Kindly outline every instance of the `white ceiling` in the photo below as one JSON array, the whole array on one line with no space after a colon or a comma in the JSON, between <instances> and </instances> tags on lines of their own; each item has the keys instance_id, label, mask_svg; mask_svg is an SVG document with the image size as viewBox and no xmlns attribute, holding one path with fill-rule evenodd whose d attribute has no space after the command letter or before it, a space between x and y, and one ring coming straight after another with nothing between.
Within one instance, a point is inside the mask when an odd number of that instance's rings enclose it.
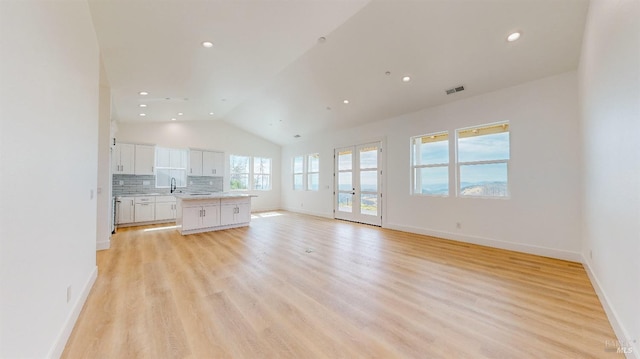
<instances>
[{"instance_id":1,"label":"white ceiling","mask_svg":"<svg viewBox=\"0 0 640 359\"><path fill-rule=\"evenodd\" d=\"M588 0L429 0L398 1L278 0L136 1L90 0L90 7L114 103L116 121L196 121L225 121L277 143L285 144L305 139L317 132L350 127L453 101L577 68L588 4ZM523 32L520 41L508 43L505 36L516 30ZM447 96L444 90L463 84L466 91ZM212 41L214 46L208 49L201 46L202 41ZM411 75L411 82L403 83L401 77ZM148 96L138 95L142 90L150 92ZM149 106L141 110L140 103L145 103Z\"/></svg>"}]
</instances>

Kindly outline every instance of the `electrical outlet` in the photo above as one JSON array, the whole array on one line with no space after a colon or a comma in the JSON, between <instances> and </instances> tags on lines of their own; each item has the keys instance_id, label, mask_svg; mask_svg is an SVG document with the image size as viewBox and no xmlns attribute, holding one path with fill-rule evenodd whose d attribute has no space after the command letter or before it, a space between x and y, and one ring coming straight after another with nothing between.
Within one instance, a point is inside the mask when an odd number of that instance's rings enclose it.
<instances>
[{"instance_id":1,"label":"electrical outlet","mask_svg":"<svg viewBox=\"0 0 640 359\"><path fill-rule=\"evenodd\" d=\"M457 229L461 229L461 222L456 222L456 227Z\"/></svg>"},{"instance_id":2,"label":"electrical outlet","mask_svg":"<svg viewBox=\"0 0 640 359\"><path fill-rule=\"evenodd\" d=\"M122 185L120 186L124 185L124 181L122 180L120 180L119 183L119 185Z\"/></svg>"},{"instance_id":3,"label":"electrical outlet","mask_svg":"<svg viewBox=\"0 0 640 359\"><path fill-rule=\"evenodd\" d=\"M90 199L93 199L94 197L94 192L92 188L90 191Z\"/></svg>"},{"instance_id":4,"label":"electrical outlet","mask_svg":"<svg viewBox=\"0 0 640 359\"><path fill-rule=\"evenodd\" d=\"M146 180L144 180L143 183L144 186L146 186L150 185L150 181Z\"/></svg>"},{"instance_id":5,"label":"electrical outlet","mask_svg":"<svg viewBox=\"0 0 640 359\"><path fill-rule=\"evenodd\" d=\"M71 300L72 295L71 288L72 290L71 286L68 286L66 292L66 300L68 304Z\"/></svg>"},{"instance_id":6,"label":"electrical outlet","mask_svg":"<svg viewBox=\"0 0 640 359\"><path fill-rule=\"evenodd\" d=\"M300 207L303 207L303 203L300 203Z\"/></svg>"},{"instance_id":7,"label":"electrical outlet","mask_svg":"<svg viewBox=\"0 0 640 359\"><path fill-rule=\"evenodd\" d=\"M209 185L213 185L213 182L211 181L209 181Z\"/></svg>"}]
</instances>

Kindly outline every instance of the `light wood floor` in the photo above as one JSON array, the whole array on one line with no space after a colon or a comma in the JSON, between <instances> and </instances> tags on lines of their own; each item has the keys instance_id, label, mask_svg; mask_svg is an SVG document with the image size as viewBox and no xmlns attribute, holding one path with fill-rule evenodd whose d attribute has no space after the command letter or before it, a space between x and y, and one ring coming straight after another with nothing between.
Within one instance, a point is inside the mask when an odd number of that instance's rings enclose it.
<instances>
[{"instance_id":1,"label":"light wood floor","mask_svg":"<svg viewBox=\"0 0 640 359\"><path fill-rule=\"evenodd\" d=\"M466 244L368 226L289 213L254 218L250 227L183 237L162 225L122 229L113 237L111 250L98 252L99 275L63 354L64 358L534 358L616 358L615 352L606 351L605 343L616 338L581 264Z\"/></svg>"}]
</instances>

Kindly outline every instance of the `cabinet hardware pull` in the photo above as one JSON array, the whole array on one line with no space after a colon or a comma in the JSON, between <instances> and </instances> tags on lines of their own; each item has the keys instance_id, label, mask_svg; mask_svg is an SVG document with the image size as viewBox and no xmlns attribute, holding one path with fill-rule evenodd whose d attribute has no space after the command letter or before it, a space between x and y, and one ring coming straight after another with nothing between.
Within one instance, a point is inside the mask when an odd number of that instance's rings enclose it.
<instances>
[{"instance_id":1,"label":"cabinet hardware pull","mask_svg":"<svg viewBox=\"0 0 640 359\"><path fill-rule=\"evenodd\" d=\"M203 210L203 216L206 216L206 210Z\"/></svg>"}]
</instances>

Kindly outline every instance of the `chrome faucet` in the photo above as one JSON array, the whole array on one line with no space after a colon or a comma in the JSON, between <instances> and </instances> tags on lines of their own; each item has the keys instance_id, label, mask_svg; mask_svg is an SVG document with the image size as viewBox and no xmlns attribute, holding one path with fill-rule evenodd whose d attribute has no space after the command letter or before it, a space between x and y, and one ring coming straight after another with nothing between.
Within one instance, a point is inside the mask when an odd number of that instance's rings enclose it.
<instances>
[{"instance_id":1,"label":"chrome faucet","mask_svg":"<svg viewBox=\"0 0 640 359\"><path fill-rule=\"evenodd\" d=\"M176 180L173 176L171 179L170 186L170 193L174 193L176 189Z\"/></svg>"}]
</instances>

